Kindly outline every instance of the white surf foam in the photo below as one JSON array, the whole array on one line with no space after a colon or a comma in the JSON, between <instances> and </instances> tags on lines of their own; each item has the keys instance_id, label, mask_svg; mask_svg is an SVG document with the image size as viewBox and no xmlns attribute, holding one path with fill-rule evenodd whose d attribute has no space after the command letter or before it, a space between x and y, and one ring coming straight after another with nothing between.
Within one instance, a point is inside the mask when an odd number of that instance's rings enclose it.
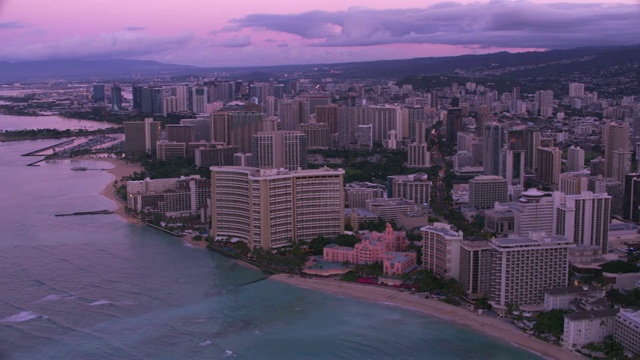
<instances>
[{"instance_id":1,"label":"white surf foam","mask_svg":"<svg viewBox=\"0 0 640 360\"><path fill-rule=\"evenodd\" d=\"M0 322L12 322L16 323L23 322L37 318L41 317L42 318L46 319L46 317L32 312L30 311L23 311L21 312L5 318L2 320L0 320Z\"/></svg>"},{"instance_id":2,"label":"white surf foam","mask_svg":"<svg viewBox=\"0 0 640 360\"><path fill-rule=\"evenodd\" d=\"M212 342L208 340L205 341L200 343L199 345L202 346L207 346L211 344L212 344Z\"/></svg>"},{"instance_id":3,"label":"white surf foam","mask_svg":"<svg viewBox=\"0 0 640 360\"><path fill-rule=\"evenodd\" d=\"M88 305L92 306L96 306L101 305L112 304L112 302L104 300L99 300L94 302Z\"/></svg>"},{"instance_id":4,"label":"white surf foam","mask_svg":"<svg viewBox=\"0 0 640 360\"><path fill-rule=\"evenodd\" d=\"M224 358L231 357L236 357L236 356L233 352L229 350L225 350Z\"/></svg>"}]
</instances>

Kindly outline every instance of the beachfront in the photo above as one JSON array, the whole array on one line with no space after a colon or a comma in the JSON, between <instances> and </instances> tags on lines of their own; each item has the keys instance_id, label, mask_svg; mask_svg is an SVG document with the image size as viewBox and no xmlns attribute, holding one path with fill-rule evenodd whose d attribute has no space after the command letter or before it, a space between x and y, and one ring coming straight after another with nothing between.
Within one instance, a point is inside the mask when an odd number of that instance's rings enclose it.
<instances>
[{"instance_id":1,"label":"beachfront","mask_svg":"<svg viewBox=\"0 0 640 360\"><path fill-rule=\"evenodd\" d=\"M530 350L547 358L558 359L584 359L579 355L529 336L513 326L499 319L486 316L480 316L465 309L449 305L439 301L418 297L406 292L400 292L395 289L344 282L330 279L308 278L279 274L271 277L271 279L297 286L341 296L346 296L362 300L396 306L416 311L429 316L434 316L447 321L451 321L458 324ZM117 204L116 212L121 218L133 223L143 224L139 220L125 213L125 203L114 194L113 182L143 169L137 164L133 164L119 159L105 158L96 158L95 160L110 162L114 166L106 171L115 177L106 185L101 194ZM189 238L182 238L192 246L206 248L206 241L194 241Z\"/></svg>"},{"instance_id":2,"label":"beachfront","mask_svg":"<svg viewBox=\"0 0 640 360\"><path fill-rule=\"evenodd\" d=\"M303 278L296 276L278 274L270 277L270 279L305 288L342 296L404 308L455 323L524 348L550 359L567 360L585 359L580 355L537 339L527 335L520 330L500 319L486 316L481 316L468 310L450 305L439 301L416 296L406 292L400 292L396 289L345 282L334 279L310 278Z\"/></svg>"}]
</instances>

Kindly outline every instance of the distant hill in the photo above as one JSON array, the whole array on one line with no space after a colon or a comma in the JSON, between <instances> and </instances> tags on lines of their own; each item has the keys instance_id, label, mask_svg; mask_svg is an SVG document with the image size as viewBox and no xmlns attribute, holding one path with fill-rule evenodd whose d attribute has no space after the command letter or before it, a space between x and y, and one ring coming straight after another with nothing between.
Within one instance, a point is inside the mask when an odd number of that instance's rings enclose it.
<instances>
[{"instance_id":1,"label":"distant hill","mask_svg":"<svg viewBox=\"0 0 640 360\"><path fill-rule=\"evenodd\" d=\"M596 72L615 67L640 63L640 45L621 47L594 47L534 52L514 53L502 52L480 55L467 55L447 57L429 57L399 60L390 60L328 64L290 65L258 67L212 68L167 64L151 61L127 60L56 60L25 62L0 62L0 82L35 81L63 79L72 80L100 79L113 81L121 79L132 79L134 74L142 78L157 77L187 78L187 76L212 76L216 72L222 72L238 79L264 81L286 72L301 72L309 78L364 79L385 79L396 80L411 76L445 75L463 78L509 77L513 79L558 76L571 72ZM509 86L514 81L508 80Z\"/></svg>"}]
</instances>

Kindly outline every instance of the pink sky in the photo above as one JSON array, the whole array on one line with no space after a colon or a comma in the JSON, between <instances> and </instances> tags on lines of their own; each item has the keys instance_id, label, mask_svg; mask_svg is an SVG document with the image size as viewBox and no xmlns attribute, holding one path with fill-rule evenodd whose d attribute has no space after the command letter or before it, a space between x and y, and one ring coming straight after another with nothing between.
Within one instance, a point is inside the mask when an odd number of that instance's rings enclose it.
<instances>
[{"instance_id":1,"label":"pink sky","mask_svg":"<svg viewBox=\"0 0 640 360\"><path fill-rule=\"evenodd\" d=\"M107 1L87 0L0 0L0 60L34 60L58 58L117 58L150 59L164 62L205 66L259 65L338 62L483 53L505 50L522 51L531 49L562 48L593 45L626 45L640 42L637 20L640 16L638 1L563 1L564 6L551 1L501 0L475 2L462 0L444 4L440 1L422 0L377 1L373 0L275 1L253 0L216 1L212 0L111 0Z\"/></svg>"}]
</instances>

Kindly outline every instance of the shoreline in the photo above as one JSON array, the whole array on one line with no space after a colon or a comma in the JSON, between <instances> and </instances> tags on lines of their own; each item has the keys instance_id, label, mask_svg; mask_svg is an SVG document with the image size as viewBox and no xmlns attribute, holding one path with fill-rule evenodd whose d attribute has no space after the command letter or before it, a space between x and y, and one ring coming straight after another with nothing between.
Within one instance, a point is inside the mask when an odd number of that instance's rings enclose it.
<instances>
[{"instance_id":1,"label":"shoreline","mask_svg":"<svg viewBox=\"0 0 640 360\"><path fill-rule=\"evenodd\" d=\"M127 162L121 159L113 158L104 158L82 157L81 160L93 160L105 162L112 164L114 167L104 170L108 173L113 176L113 179L107 184L99 194L105 197L115 203L117 207L114 212L119 218L132 224L147 225L141 220L127 213L125 207L125 202L116 195L114 189L113 184L124 176L128 176L135 172L140 172L144 170L139 164ZM206 241L202 240L198 241L193 239L193 234L178 238L185 244L190 247L201 249L206 249L208 245Z\"/></svg>"},{"instance_id":2,"label":"shoreline","mask_svg":"<svg viewBox=\"0 0 640 360\"><path fill-rule=\"evenodd\" d=\"M450 305L436 300L415 296L408 292L400 292L395 289L361 284L344 282L336 279L304 278L282 274L271 275L270 279L298 287L380 304L397 307L423 314L430 317L434 317L509 343L514 346L522 348L548 359L569 360L586 359L575 353L525 334L519 329L497 318L486 316L482 316L468 310Z\"/></svg>"},{"instance_id":3,"label":"shoreline","mask_svg":"<svg viewBox=\"0 0 640 360\"><path fill-rule=\"evenodd\" d=\"M112 158L103 158L84 157L75 159L83 160L92 160L110 163L114 167L104 170L114 178L106 184L99 194L116 204L116 208L114 212L117 216L123 220L133 224L144 224L142 221L128 214L125 209L125 204L123 200L116 196L114 187L113 186L116 181L120 181L121 178L143 170L143 169L139 164L129 163L120 159Z\"/></svg>"},{"instance_id":4,"label":"shoreline","mask_svg":"<svg viewBox=\"0 0 640 360\"><path fill-rule=\"evenodd\" d=\"M572 360L585 359L580 355L525 334L519 329L497 318L476 315L476 313L435 300L415 296L407 292L400 292L395 289L345 282L334 279L310 278L303 278L282 274L274 274L270 279L291 285L308 289L384 305L397 307L416 312L464 327L529 351L549 359ZM109 162L113 167L105 171L114 177L99 194L115 203L117 207L114 213L123 220L133 224L145 225L142 221L126 213L124 202L116 196L113 186L115 181L142 169L139 164L128 163L120 159L110 158L92 158L88 157L82 159ZM180 238L187 246L202 249L207 249L207 242L193 240L192 235ZM235 260L238 264L253 268L253 266L241 260Z\"/></svg>"}]
</instances>

